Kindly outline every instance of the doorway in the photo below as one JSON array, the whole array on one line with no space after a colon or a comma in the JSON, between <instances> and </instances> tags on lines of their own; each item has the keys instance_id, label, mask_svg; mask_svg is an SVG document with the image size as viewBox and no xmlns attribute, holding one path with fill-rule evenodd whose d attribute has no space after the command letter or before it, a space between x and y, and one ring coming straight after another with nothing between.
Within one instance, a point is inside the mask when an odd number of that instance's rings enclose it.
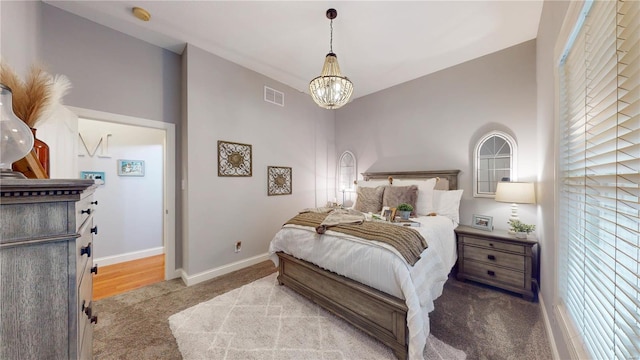
<instances>
[{"instance_id":1,"label":"doorway","mask_svg":"<svg viewBox=\"0 0 640 360\"><path fill-rule=\"evenodd\" d=\"M123 263L164 254L164 280L180 277L175 268L175 125L157 121L85 109L69 107L79 118L78 170L103 173L103 184L97 187L95 197L104 199L96 212L97 222L103 222L102 244L96 242L94 262L101 266ZM133 165L137 171L129 171Z\"/></svg>"}]
</instances>

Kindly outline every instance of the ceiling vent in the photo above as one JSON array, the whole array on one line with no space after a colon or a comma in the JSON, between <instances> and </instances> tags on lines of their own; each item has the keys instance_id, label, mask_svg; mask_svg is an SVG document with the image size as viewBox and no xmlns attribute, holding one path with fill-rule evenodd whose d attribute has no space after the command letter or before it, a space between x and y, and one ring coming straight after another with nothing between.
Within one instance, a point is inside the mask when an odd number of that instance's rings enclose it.
<instances>
[{"instance_id":1,"label":"ceiling vent","mask_svg":"<svg viewBox=\"0 0 640 360\"><path fill-rule=\"evenodd\" d=\"M284 93L281 92L266 86L264 86L264 100L267 102L281 106L284 106Z\"/></svg>"}]
</instances>

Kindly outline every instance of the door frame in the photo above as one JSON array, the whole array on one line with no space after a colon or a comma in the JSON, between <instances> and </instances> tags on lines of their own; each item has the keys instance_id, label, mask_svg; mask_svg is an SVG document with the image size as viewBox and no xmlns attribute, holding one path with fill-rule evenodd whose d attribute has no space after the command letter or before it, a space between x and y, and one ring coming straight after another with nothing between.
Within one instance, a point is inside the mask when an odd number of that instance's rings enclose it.
<instances>
[{"instance_id":1,"label":"door frame","mask_svg":"<svg viewBox=\"0 0 640 360\"><path fill-rule=\"evenodd\" d=\"M153 120L129 116L76 107L66 106L79 117L93 120L164 130L165 132L165 142L163 148L164 167L163 192L164 217L163 220L163 245L165 257L165 280L167 280L180 277L180 273L176 271L175 258L176 251L175 246L175 223L176 219L175 200L176 139L175 124Z\"/></svg>"}]
</instances>

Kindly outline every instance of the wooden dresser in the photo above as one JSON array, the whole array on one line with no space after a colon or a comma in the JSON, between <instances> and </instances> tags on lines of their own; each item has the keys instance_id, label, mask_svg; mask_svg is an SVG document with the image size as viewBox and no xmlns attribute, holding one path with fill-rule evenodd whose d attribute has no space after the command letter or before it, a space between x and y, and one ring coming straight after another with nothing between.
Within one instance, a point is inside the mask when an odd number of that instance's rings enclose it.
<instances>
[{"instance_id":1,"label":"wooden dresser","mask_svg":"<svg viewBox=\"0 0 640 360\"><path fill-rule=\"evenodd\" d=\"M92 346L93 324L97 322L97 316L92 310L92 274L98 271L93 265L93 235L97 233L97 227L93 223L93 213L97 203L91 198L95 188L93 180L36 180L0 179L0 359L92 359Z\"/></svg>"},{"instance_id":2,"label":"wooden dresser","mask_svg":"<svg viewBox=\"0 0 640 360\"><path fill-rule=\"evenodd\" d=\"M519 239L503 230L496 230L489 232L462 225L455 228L458 244L458 265L457 280L472 280L521 294L524 299L531 301L535 299L537 267L537 241L528 239Z\"/></svg>"}]
</instances>

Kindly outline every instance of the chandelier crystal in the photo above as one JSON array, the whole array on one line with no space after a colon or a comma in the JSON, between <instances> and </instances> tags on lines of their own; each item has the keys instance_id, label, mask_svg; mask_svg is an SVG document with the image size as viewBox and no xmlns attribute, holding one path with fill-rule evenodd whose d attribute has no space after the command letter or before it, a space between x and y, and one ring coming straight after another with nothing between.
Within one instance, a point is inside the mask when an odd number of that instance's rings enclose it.
<instances>
[{"instance_id":1,"label":"chandelier crystal","mask_svg":"<svg viewBox=\"0 0 640 360\"><path fill-rule=\"evenodd\" d=\"M338 109L348 102L353 92L353 84L347 77L342 76L338 62L337 57L332 48L333 32L333 21L337 16L337 11L334 9L328 9L326 15L331 21L331 26L330 51L326 56L321 75L311 80L309 87L310 93L314 101L321 107L328 109Z\"/></svg>"}]
</instances>

